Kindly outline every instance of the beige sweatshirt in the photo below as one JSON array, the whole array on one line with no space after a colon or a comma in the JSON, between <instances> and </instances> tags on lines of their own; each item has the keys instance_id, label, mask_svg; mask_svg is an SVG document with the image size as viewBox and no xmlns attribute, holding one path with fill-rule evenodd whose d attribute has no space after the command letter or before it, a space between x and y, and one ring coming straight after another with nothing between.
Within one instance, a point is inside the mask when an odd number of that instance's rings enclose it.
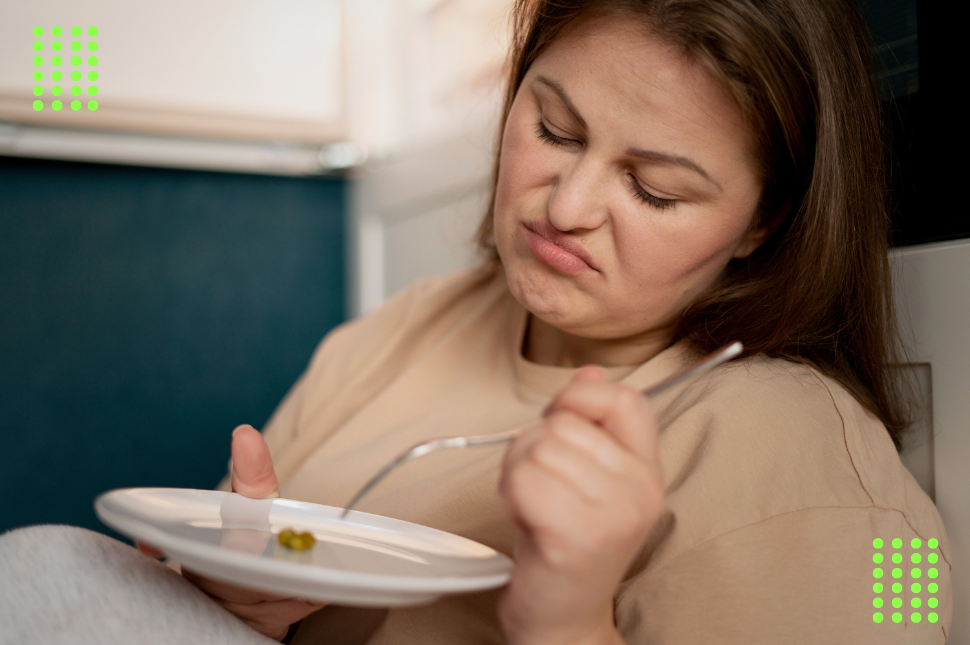
<instances>
[{"instance_id":1,"label":"beige sweatshirt","mask_svg":"<svg viewBox=\"0 0 970 645\"><path fill-rule=\"evenodd\" d=\"M731 363L654 398L666 492L665 512L615 593L615 617L618 630L631 645L677 645L698 643L943 644L952 616L949 543L937 508L901 463L885 427L838 384L810 368L782 360L756 357ZM520 355L528 313L510 294L503 273L478 269L422 282L395 296L378 311L335 328L316 349L308 366L264 428L284 497L341 507L386 462L415 443L435 437L499 432L534 421L550 398L570 379L574 369L531 364ZM358 509L442 529L480 542L512 557L514 531L496 491L503 446L437 453L401 467L363 500ZM293 641L299 645L333 643L456 645L505 642L494 611L501 590L450 596L428 606L384 610L326 607L307 619ZM606 369L608 377L644 389L694 360L685 347L677 343L641 365ZM228 491L228 475L218 488Z\"/></svg>"}]
</instances>

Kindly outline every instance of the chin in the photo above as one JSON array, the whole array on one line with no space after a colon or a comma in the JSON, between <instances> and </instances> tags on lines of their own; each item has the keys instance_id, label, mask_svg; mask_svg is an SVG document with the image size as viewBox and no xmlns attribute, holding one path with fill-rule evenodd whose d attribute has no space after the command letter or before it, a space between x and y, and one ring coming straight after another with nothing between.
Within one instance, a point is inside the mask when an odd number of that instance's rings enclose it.
<instances>
[{"instance_id":1,"label":"chin","mask_svg":"<svg viewBox=\"0 0 970 645\"><path fill-rule=\"evenodd\" d=\"M570 327L580 309L564 291L569 289L569 285L564 285L552 275L546 272L540 267L530 267L527 263L521 262L506 271L507 283L514 298L526 309L548 323L564 330Z\"/></svg>"}]
</instances>

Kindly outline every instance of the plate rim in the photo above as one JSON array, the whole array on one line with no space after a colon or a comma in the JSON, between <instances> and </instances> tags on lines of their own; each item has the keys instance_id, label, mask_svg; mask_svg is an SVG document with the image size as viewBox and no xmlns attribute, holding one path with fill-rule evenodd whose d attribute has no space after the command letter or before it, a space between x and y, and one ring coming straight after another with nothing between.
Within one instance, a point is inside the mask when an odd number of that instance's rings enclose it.
<instances>
[{"instance_id":1,"label":"plate rim","mask_svg":"<svg viewBox=\"0 0 970 645\"><path fill-rule=\"evenodd\" d=\"M265 575L278 575L282 573L306 583L336 584L358 590L369 590L424 593L431 592L441 593L483 590L500 586L510 581L514 560L493 548L485 546L494 552L493 557L509 566L507 572L472 576L440 576L432 577L379 574L363 572L353 573L332 568L264 558L249 554L222 549L165 532L152 524L129 516L123 516L105 507L105 499L138 490L164 490L212 492L226 494L227 491L170 487L127 487L105 491L97 496L94 503L95 513L103 523L132 539L142 539L160 548L168 546L173 550L187 552L196 558L201 549L203 558L218 561L223 567L227 565ZM385 518L443 533L481 544L473 540L437 529L395 518ZM142 534L157 535L159 539L134 535L135 531ZM326 506L299 500L291 500L315 506ZM386 516L363 513L381 518Z\"/></svg>"}]
</instances>

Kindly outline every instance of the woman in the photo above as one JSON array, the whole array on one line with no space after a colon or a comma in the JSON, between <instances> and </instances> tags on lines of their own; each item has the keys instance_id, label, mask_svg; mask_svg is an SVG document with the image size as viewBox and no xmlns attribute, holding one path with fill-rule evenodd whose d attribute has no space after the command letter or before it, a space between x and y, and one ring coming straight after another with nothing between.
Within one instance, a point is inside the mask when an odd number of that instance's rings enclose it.
<instances>
[{"instance_id":1,"label":"woman","mask_svg":"<svg viewBox=\"0 0 970 645\"><path fill-rule=\"evenodd\" d=\"M877 106L864 26L850 0L522 0L516 4L509 81L493 178L492 201L477 238L490 257L485 267L418 284L393 298L378 312L333 330L261 433L243 425L233 434L231 475L219 486L252 497L283 496L339 506L387 460L418 441L438 436L495 432L528 426L507 451L444 453L402 468L365 499L359 509L441 528L515 556L514 577L504 590L447 597L430 606L385 610L356 610L264 596L183 572L185 577L246 623L272 638L300 643L615 643L764 642L943 643L951 618L949 549L940 515L897 458L905 419L889 366L896 360L886 251L888 230ZM917 623L912 599L929 604L927 589L873 587L874 538L940 540L936 607L923 606ZM734 339L745 343L747 357L648 401L636 393L703 354Z\"/></svg>"}]
</instances>

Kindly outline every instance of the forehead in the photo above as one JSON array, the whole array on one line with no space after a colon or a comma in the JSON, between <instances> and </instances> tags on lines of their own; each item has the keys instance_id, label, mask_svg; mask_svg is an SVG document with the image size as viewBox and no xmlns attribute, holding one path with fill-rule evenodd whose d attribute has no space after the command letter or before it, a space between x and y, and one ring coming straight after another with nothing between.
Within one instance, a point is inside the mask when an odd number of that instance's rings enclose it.
<instances>
[{"instance_id":1,"label":"forehead","mask_svg":"<svg viewBox=\"0 0 970 645\"><path fill-rule=\"evenodd\" d=\"M593 126L596 120L612 129L650 127L655 131L669 130L668 135L711 137L748 148L749 134L740 108L726 86L680 48L654 34L648 27L644 18L628 13L596 13L570 23L530 66L523 83L534 87L537 74L553 78L562 85L584 118Z\"/></svg>"}]
</instances>

